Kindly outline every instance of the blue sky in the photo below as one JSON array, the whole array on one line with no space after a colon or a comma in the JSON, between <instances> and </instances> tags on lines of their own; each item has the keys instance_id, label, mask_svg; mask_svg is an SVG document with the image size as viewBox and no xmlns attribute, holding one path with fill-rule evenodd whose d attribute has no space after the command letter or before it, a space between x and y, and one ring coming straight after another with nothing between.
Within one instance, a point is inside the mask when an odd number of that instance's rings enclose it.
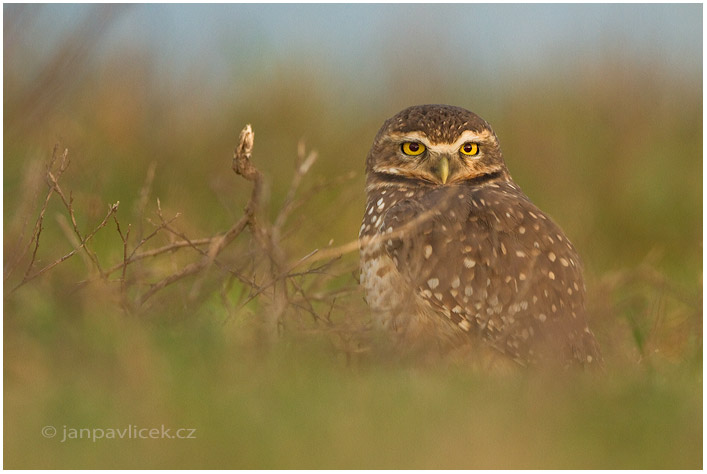
<instances>
[{"instance_id":1,"label":"blue sky","mask_svg":"<svg viewBox=\"0 0 707 474\"><path fill-rule=\"evenodd\" d=\"M298 80L317 79L331 88L321 92L328 102L359 104L363 101L375 105L395 91L408 102L467 100L479 106L512 97L512 92L525 90L526 82L544 83L547 89L573 83L579 75L627 64L635 81L644 80L651 71L679 78L684 84L702 84L702 4L274 4L139 4L127 6L96 40L89 59L95 63L131 58L120 53L148 52L152 74L166 91L198 90L202 98L214 107L230 96L247 97L261 92L263 78L274 78L274 83L288 84L292 73L306 71ZM99 25L98 6L85 4L4 5L5 48L16 44L16 54L5 55L5 69L32 78L34 67L53 56L62 36L82 24ZM22 27L12 29L13 21Z\"/></svg>"},{"instance_id":2,"label":"blue sky","mask_svg":"<svg viewBox=\"0 0 707 474\"><path fill-rule=\"evenodd\" d=\"M369 79L393 60L427 63L467 73L477 71L488 76L524 71L570 68L613 52L639 60L650 60L685 74L700 74L702 69L702 4L628 4L618 5L596 4L448 4L440 5L418 4L295 4L183 5L151 4L132 6L113 24L103 40L103 47L109 49L131 46L157 53L163 66L177 71L195 64L203 64L215 71L232 71L234 63L254 61L314 61L316 65ZM92 9L87 5L51 5L43 7L35 26L49 46L53 36L67 31Z\"/></svg>"},{"instance_id":3,"label":"blue sky","mask_svg":"<svg viewBox=\"0 0 707 474\"><path fill-rule=\"evenodd\" d=\"M515 70L542 69L552 65L571 67L580 62L596 59L614 49L632 57L647 58L688 73L701 72L702 42L702 5L556 5L493 5L475 4L431 5L272 5L252 4L247 5L183 6L142 6L128 13L116 30L119 39L121 28L132 29L129 25L140 24L145 38L159 50L167 52L166 57L179 63L179 56L206 59L218 66L237 57L266 56L283 60L301 57L317 58L320 63L368 78L394 59L407 58L467 72L480 69L489 74L506 74Z\"/></svg>"}]
</instances>

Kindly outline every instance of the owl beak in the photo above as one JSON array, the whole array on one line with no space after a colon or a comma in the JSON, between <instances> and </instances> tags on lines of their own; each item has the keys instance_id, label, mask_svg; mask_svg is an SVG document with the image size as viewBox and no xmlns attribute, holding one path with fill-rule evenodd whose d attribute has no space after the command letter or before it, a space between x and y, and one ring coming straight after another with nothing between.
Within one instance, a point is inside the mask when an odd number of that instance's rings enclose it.
<instances>
[{"instance_id":1,"label":"owl beak","mask_svg":"<svg viewBox=\"0 0 707 474\"><path fill-rule=\"evenodd\" d=\"M440 180L445 185L449 176L449 160L447 156L440 156L437 162L432 166L432 171Z\"/></svg>"}]
</instances>

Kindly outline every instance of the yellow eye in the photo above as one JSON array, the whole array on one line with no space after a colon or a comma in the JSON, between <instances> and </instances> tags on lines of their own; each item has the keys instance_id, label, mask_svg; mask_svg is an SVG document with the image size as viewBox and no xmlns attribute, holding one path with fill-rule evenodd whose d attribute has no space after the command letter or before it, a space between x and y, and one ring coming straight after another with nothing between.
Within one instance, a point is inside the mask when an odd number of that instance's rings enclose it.
<instances>
[{"instance_id":1,"label":"yellow eye","mask_svg":"<svg viewBox=\"0 0 707 474\"><path fill-rule=\"evenodd\" d=\"M422 144L418 142L405 142L402 146L402 150L404 154L412 156L416 156L421 154L425 151L426 147Z\"/></svg>"},{"instance_id":2,"label":"yellow eye","mask_svg":"<svg viewBox=\"0 0 707 474\"><path fill-rule=\"evenodd\" d=\"M469 156L473 156L477 154L478 154L478 146L476 143L468 142L462 145L460 149L460 152L465 155Z\"/></svg>"}]
</instances>

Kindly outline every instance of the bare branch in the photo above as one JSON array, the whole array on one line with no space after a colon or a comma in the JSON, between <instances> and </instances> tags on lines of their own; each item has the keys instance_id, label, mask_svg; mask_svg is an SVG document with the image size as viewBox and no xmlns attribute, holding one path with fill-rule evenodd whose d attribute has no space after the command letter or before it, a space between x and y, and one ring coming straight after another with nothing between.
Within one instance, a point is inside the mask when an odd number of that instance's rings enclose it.
<instances>
[{"instance_id":1,"label":"bare branch","mask_svg":"<svg viewBox=\"0 0 707 474\"><path fill-rule=\"evenodd\" d=\"M235 172L253 183L254 187L247 205L245 209L246 215L253 217L255 211L259 204L259 199L262 186L262 174L255 168L250 160L254 142L254 133L250 124L249 124L240 132L239 143L234 152L233 162L232 167Z\"/></svg>"},{"instance_id":2,"label":"bare branch","mask_svg":"<svg viewBox=\"0 0 707 474\"><path fill-rule=\"evenodd\" d=\"M188 295L191 300L197 298L210 267L215 266L225 275L219 290L227 313L224 323L236 314L240 314L247 304L267 292L270 305L266 320L274 329L282 324L282 315L291 308L301 316L302 311L310 314L315 322L331 323L330 316L336 297L349 291L330 293L320 289L331 276L333 263L338 261L342 248L314 250L293 262L288 262L287 254L280 246L283 233L289 218L303 201L298 195L304 177L311 169L317 159L316 152L307 152L302 141L299 145L292 181L279 212L272 224L260 214L263 189L263 176L251 161L254 143L254 132L249 124L240 132L239 142L234 151L232 165L234 172L253 185L242 215L225 232L209 237L193 239L174 225L179 213L170 218L166 218L157 197L156 220L144 219L155 227L145 236L139 228L136 242L130 242L136 230L129 224L125 230L116 214L118 204L113 205L101 223L85 236L77 223L72 192L64 192L59 179L70 163L67 152L62 155L55 151L47 168L46 176L48 192L37 222L34 241L36 255L44 217L50 197L56 193L68 214L60 223L72 243L73 250L38 271L34 271L34 257L23 280L15 289L40 276L81 251L89 261L87 266L98 269L98 277L106 280L117 271L121 275L113 281L120 284L121 301L128 309L142 305L161 290L188 277L197 276ZM169 274L162 276L137 295L129 308L127 295L129 285L127 269L130 265L148 258L174 253L188 247L197 252L197 259L177 268ZM101 269L97 257L87 245L97 232L106 225L109 218L113 219L122 244L122 259L105 270ZM248 265L227 263L219 257L225 249L248 229L255 245L250 255L253 260ZM141 221L155 176L155 164L151 163L135 206ZM245 289L235 303L230 301L227 293L234 279L239 279ZM148 248L147 244L166 232L171 242L156 248ZM263 256L269 264L263 283L257 275L263 268L258 261ZM306 262L321 262L304 270L299 270ZM321 304L325 310L326 316L318 313ZM250 254L239 254L240 262ZM93 280L83 280L82 285ZM139 285L145 281L136 280Z\"/></svg>"},{"instance_id":3,"label":"bare branch","mask_svg":"<svg viewBox=\"0 0 707 474\"><path fill-rule=\"evenodd\" d=\"M124 265L129 265L137 261L148 258L157 256L166 253L175 251L185 247L195 247L209 244L217 237L207 237L209 238L196 239L189 241L176 241L158 248L138 253L132 252L125 261L117 264L104 271L107 276L123 268Z\"/></svg>"},{"instance_id":4,"label":"bare branch","mask_svg":"<svg viewBox=\"0 0 707 474\"><path fill-rule=\"evenodd\" d=\"M8 242L13 241L12 248L6 247L4 254L6 258L3 271L5 281L19 266L33 242L25 240L26 234L34 231L34 226L29 227L30 221L34 222L32 209L34 208L43 189L41 183L45 175L38 169L46 166L30 159L27 163L23 182L20 187L22 194L17 201L18 207L6 224L5 229ZM16 239L11 238L16 234Z\"/></svg>"},{"instance_id":5,"label":"bare branch","mask_svg":"<svg viewBox=\"0 0 707 474\"><path fill-rule=\"evenodd\" d=\"M20 283L11 290L13 292L28 282L38 277L71 257L86 246L86 245L100 229L106 225L110 217L118 210L119 202L110 206L108 214L104 218L102 222L91 232L84 238L79 246L63 256L34 273L30 275L26 275Z\"/></svg>"},{"instance_id":6,"label":"bare branch","mask_svg":"<svg viewBox=\"0 0 707 474\"><path fill-rule=\"evenodd\" d=\"M73 248L77 248L81 245L81 241L75 234L71 225L64 214L56 214L56 221L66 237L72 247ZM81 253L81 256L88 271L92 271L92 261L85 253Z\"/></svg>"},{"instance_id":7,"label":"bare branch","mask_svg":"<svg viewBox=\"0 0 707 474\"><path fill-rule=\"evenodd\" d=\"M32 271L35 263L39 246L40 238L43 227L44 216L50 199L56 190L48 183L49 189L43 203L30 240L25 248L21 253L17 260L18 263L30 247L34 244L31 258L23 277L24 283ZM52 154L45 170L45 179L49 176L54 165L57 159L58 143L53 148ZM62 155L62 160L57 172L57 179L65 171L69 164L68 155L68 149L65 149ZM4 275L6 280L12 272L13 266Z\"/></svg>"},{"instance_id":8,"label":"bare branch","mask_svg":"<svg viewBox=\"0 0 707 474\"><path fill-rule=\"evenodd\" d=\"M68 199L66 197L58 182L59 178L68 167L70 163L68 159L68 150L66 150L62 157L62 161L57 172L56 176L52 173L50 168L47 172L47 179L54 191L61 199L69 214L74 232L79 241L83 243L82 247L100 275L103 275L99 261L95 253L90 250L86 244L87 240L82 236L80 231L79 231L73 207L73 197L71 192Z\"/></svg>"},{"instance_id":9,"label":"bare branch","mask_svg":"<svg viewBox=\"0 0 707 474\"><path fill-rule=\"evenodd\" d=\"M243 302L239 308L240 311L243 307L247 304L261 294L266 290L271 287L275 285L289 275L292 270L309 259L318 252L315 248L315 250L301 258L296 262L287 270L273 277L270 282L264 285L251 295ZM228 321L228 317L224 322L225 325Z\"/></svg>"},{"instance_id":10,"label":"bare branch","mask_svg":"<svg viewBox=\"0 0 707 474\"><path fill-rule=\"evenodd\" d=\"M403 237L409 232L418 228L423 223L433 217L435 210L433 209L428 211L421 213L413 219L404 225L394 231L390 230L385 233L379 233L372 237L364 237L347 243L340 246L324 249L318 252L311 260L316 261L338 257L356 251L361 247L369 245L374 245L387 240Z\"/></svg>"},{"instance_id":11,"label":"bare branch","mask_svg":"<svg viewBox=\"0 0 707 474\"><path fill-rule=\"evenodd\" d=\"M129 236L130 236L131 227L129 224L126 234L121 231L120 224L116 216L114 214L113 218L116 224L117 231L120 237L123 244L123 254L122 271L120 280L121 284L121 295L125 296L126 287L125 283L126 273L128 262L128 250L127 252Z\"/></svg>"},{"instance_id":12,"label":"bare branch","mask_svg":"<svg viewBox=\"0 0 707 474\"><path fill-rule=\"evenodd\" d=\"M150 219L146 219L156 228L146 237L142 238L140 242L136 246L131 253L129 260L131 260L139 248L143 246L147 242L158 234L161 230L165 229L165 226L171 224L175 220L180 217L180 213L175 214L169 221L165 221L162 215L159 197L157 200L158 211L157 212L160 218L161 222L160 224L154 224ZM108 273L112 273L113 270Z\"/></svg>"},{"instance_id":13,"label":"bare branch","mask_svg":"<svg viewBox=\"0 0 707 474\"><path fill-rule=\"evenodd\" d=\"M262 186L262 174L255 167L250 160L254 143L254 133L249 123L240 133L239 143L234 152L232 167L235 172L253 183L253 189L249 200L245 208L245 215L220 237L212 238L209 244L209 249L199 262L192 263L186 266L180 271L164 278L150 287L138 300L140 305L160 290L173 283L191 275L198 273L212 264L220 252L229 244L249 225L257 233L257 227L255 217ZM202 252L183 235L182 239L190 246ZM158 199L158 214L162 220L160 203ZM163 220L163 228L167 229L174 233Z\"/></svg>"}]
</instances>

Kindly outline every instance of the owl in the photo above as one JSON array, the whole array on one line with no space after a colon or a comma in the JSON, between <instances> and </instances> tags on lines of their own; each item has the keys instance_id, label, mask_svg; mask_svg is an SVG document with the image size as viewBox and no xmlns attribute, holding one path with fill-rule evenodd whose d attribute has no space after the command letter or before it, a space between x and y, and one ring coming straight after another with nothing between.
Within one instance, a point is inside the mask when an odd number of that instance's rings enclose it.
<instances>
[{"instance_id":1,"label":"owl","mask_svg":"<svg viewBox=\"0 0 707 474\"><path fill-rule=\"evenodd\" d=\"M376 324L399 345L449 350L464 347L473 349L471 353L526 365L554 364L587 366L601 364L599 347L587 324L582 266L579 254L558 225L531 202L509 175L496 134L485 120L466 109L445 105L421 105L407 108L383 123L366 158L366 206L360 232L360 279Z\"/></svg>"}]
</instances>

